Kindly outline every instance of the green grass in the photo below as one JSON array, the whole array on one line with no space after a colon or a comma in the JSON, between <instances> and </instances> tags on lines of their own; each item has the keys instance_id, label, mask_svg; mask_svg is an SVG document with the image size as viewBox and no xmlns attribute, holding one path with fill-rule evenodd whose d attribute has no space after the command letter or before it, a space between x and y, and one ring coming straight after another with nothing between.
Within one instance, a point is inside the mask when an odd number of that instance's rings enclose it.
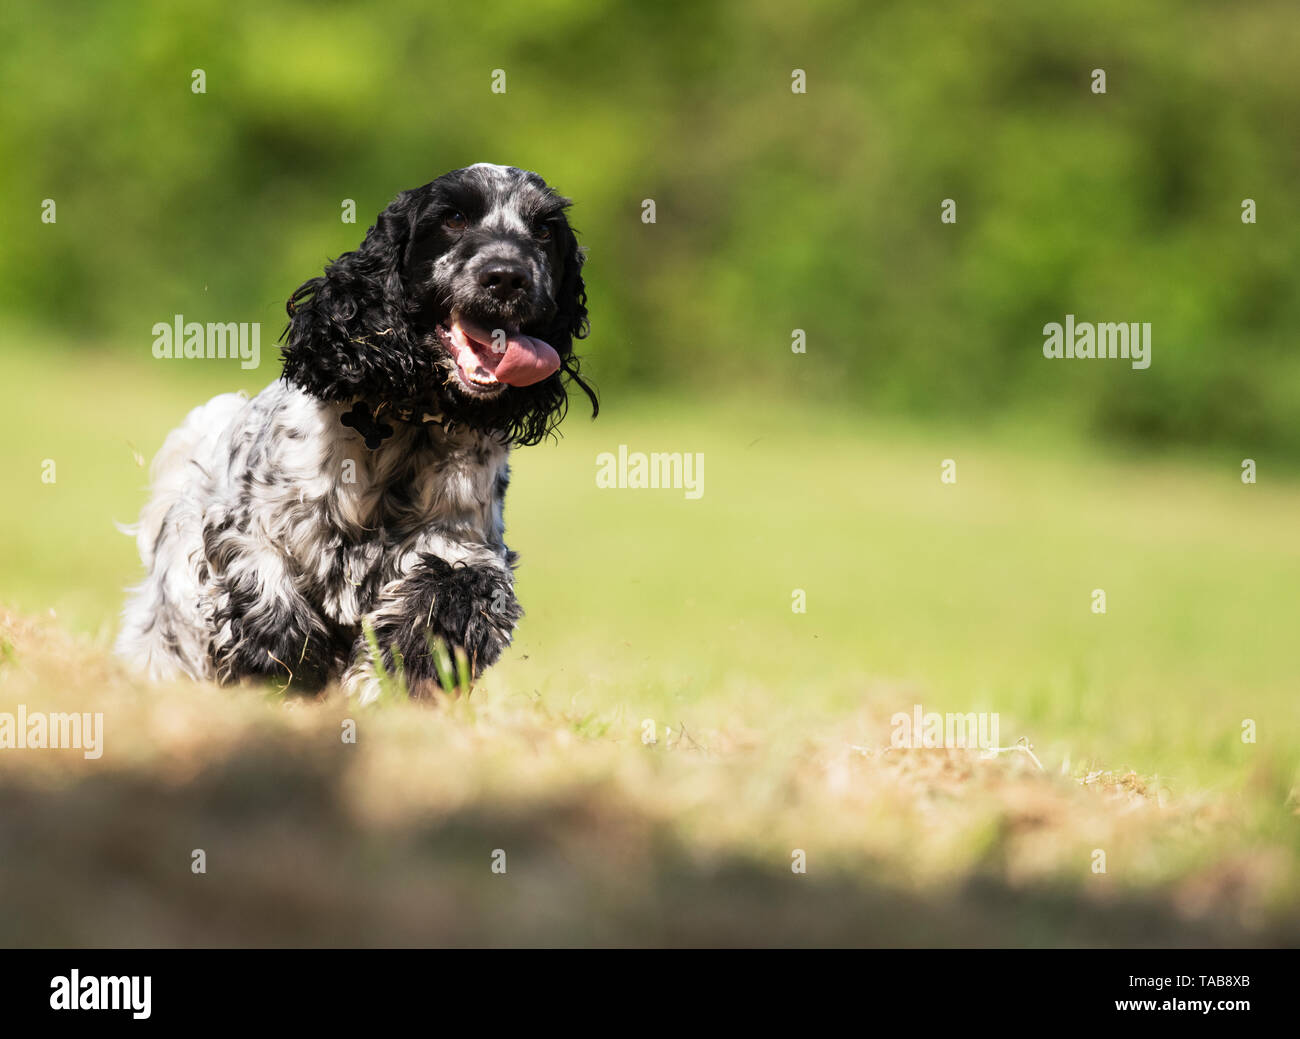
<instances>
[{"instance_id":1,"label":"green grass","mask_svg":"<svg viewBox=\"0 0 1300 1039\"><path fill-rule=\"evenodd\" d=\"M790 842L816 843L835 872L817 898L868 875L935 916L928 930L863 932L862 941L1034 942L1269 941L1295 936L1300 850L1294 795L1300 747L1294 628L1300 613L1300 480L1262 464L1258 486L1240 483L1239 459L1125 456L1100 443L1043 438L1034 430L915 429L785 400L607 399L595 424L575 408L559 442L517 452L507 513L508 541L522 555L518 591L527 613L513 648L467 700L441 711L385 700L378 723L393 759L377 758L357 800L402 760L431 780L396 799L418 807L359 810L361 817L443 818L454 832L525 828L524 815L560 812L585 850L587 877L610 898L690 900L717 894L721 876L756 870L756 901L788 870ZM56 617L121 706L157 698L101 661L125 585L139 574L132 541L112 529L139 510L145 481L130 444L148 457L190 406L239 383L239 371L94 359L27 345L7 350L8 383L21 388L2 415L8 500L0 516L0 596L19 614ZM514 925L482 907L420 939L392 924L395 942L474 933L492 941L707 941L705 932L651 927L649 902L626 906L612 931L578 923L579 892L537 881L556 904L552 919ZM1048 776L1014 752L988 762L887 754L890 715L920 702L928 711L997 711L1004 747L1026 739ZM199 730L226 712L294 747L299 725L337 731L338 696L317 705L181 690L167 695ZM596 488L595 455L618 448L703 453L704 495ZM52 666L48 623L37 636L7 633L0 679L36 661L0 699L94 700L101 694ZM1115 887L1162 921L1146 934L1068 907L1090 896L1086 854L1107 841ZM646 890L617 895L618 847L625 826L645 827ZM854 933L784 920L769 939L852 941ZM140 747L129 767L166 790L165 748ZM468 869L451 842L438 850L439 870ZM763 940L727 916L719 940ZM957 460L957 484L940 483L942 459ZM1106 589L1107 614L1091 613L1092 589ZM807 614L791 612L792 590L807 591ZM981 878L999 888L976 898L965 885ZM57 483L40 482L44 458L56 460ZM1242 744L1242 720L1254 719L1259 741ZM659 743L642 746L644 721L653 720ZM738 885L735 914L752 911Z\"/></svg>"}]
</instances>

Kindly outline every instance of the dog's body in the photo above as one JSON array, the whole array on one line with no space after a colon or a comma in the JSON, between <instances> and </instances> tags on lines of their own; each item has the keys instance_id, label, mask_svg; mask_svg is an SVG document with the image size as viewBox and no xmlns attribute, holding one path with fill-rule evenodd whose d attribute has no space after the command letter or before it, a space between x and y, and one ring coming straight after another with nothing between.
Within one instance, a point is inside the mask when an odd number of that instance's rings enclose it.
<instances>
[{"instance_id":1,"label":"dog's body","mask_svg":"<svg viewBox=\"0 0 1300 1039\"><path fill-rule=\"evenodd\" d=\"M510 445L539 440L564 415L564 379L581 382L569 340L586 332L582 256L562 214L566 204L531 173L483 165L448 175L393 202L357 252L345 255L293 295L283 378L251 400L229 393L196 409L168 438L154 463L154 494L141 516L137 534L148 576L128 601L118 651L153 676L185 675L228 682L250 677L278 677L307 692L339 677L365 700L378 691L365 629L372 628L388 668L400 661L414 694L436 685L433 640L464 649L476 675L498 659L522 613L513 592L513 555L504 542L503 508Z\"/></svg>"}]
</instances>

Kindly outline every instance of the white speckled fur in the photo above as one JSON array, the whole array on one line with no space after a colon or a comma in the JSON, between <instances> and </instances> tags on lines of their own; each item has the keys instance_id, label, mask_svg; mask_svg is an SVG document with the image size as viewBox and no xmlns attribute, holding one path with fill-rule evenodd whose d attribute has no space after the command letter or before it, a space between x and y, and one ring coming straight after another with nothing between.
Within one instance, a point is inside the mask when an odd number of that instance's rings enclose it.
<instances>
[{"instance_id":1,"label":"white speckled fur","mask_svg":"<svg viewBox=\"0 0 1300 1039\"><path fill-rule=\"evenodd\" d=\"M222 395L197 408L169 435L152 466L152 497L142 511L136 533L147 579L131 591L116 648L133 666L157 679L183 674L198 679L220 678L213 659L231 639L230 624L219 622L232 580L251 578L267 602L297 602L339 628L358 628L363 618L390 608L401 582L422 553L431 553L450 563L488 564L510 575L503 523L503 494L509 449L484 434L464 430L450 435L441 426L394 423L395 435L374 452L338 420L346 406L324 403L279 380L251 400L236 394ZM354 690L373 690L365 660L352 660L347 682ZM212 564L213 544L229 557L229 568L219 575Z\"/></svg>"}]
</instances>

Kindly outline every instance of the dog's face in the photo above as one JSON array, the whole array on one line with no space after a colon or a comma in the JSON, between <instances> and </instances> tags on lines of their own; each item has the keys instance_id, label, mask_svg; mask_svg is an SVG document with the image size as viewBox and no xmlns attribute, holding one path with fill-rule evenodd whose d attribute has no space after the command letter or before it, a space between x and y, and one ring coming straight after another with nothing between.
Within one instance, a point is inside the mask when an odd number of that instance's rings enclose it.
<instances>
[{"instance_id":1,"label":"dog's face","mask_svg":"<svg viewBox=\"0 0 1300 1039\"><path fill-rule=\"evenodd\" d=\"M448 356L452 390L474 400L503 395L508 384L495 375L505 355L515 349L524 351L522 371L515 373L514 385L531 385L558 368L558 356L545 338L558 307L557 295L565 264L562 248L572 234L564 214L568 202L551 191L536 174L500 167L482 165L445 175L430 185L414 226L404 268L406 289L415 309L412 319L424 328L433 328Z\"/></svg>"},{"instance_id":2,"label":"dog's face","mask_svg":"<svg viewBox=\"0 0 1300 1039\"><path fill-rule=\"evenodd\" d=\"M385 210L358 250L338 258L321 277L303 284L290 300L284 376L308 392L330 401L366 400L440 411L451 421L500 433L518 443L536 442L560 420L567 402L565 382L574 381L596 402L590 389L579 376L571 341L586 334L586 296L581 274L583 256L564 213L570 202L552 191L537 174L509 167L481 164L447 174L421 188L403 193Z\"/></svg>"}]
</instances>

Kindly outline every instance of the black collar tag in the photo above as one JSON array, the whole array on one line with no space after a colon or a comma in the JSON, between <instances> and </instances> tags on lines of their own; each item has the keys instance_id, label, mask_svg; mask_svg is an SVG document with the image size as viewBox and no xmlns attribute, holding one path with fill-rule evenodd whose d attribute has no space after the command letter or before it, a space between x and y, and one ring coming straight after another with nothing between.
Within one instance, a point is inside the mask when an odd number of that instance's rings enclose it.
<instances>
[{"instance_id":1,"label":"black collar tag","mask_svg":"<svg viewBox=\"0 0 1300 1039\"><path fill-rule=\"evenodd\" d=\"M384 405L380 404L373 415L369 405L363 401L357 401L350 410L342 415L340 420L343 425L354 429L363 437L366 447L371 450L377 450L384 440L392 436L394 432L392 425L379 422L378 413L383 411Z\"/></svg>"},{"instance_id":2,"label":"black collar tag","mask_svg":"<svg viewBox=\"0 0 1300 1039\"><path fill-rule=\"evenodd\" d=\"M395 435L393 427L379 418L385 411L391 409L390 418L419 426L442 425L444 420L441 414L431 413L419 409L393 407L386 401L380 403L372 410L367 402L360 400L354 403L351 409L340 416L340 421L344 426L355 429L363 438L367 449L378 450L383 441Z\"/></svg>"}]
</instances>

